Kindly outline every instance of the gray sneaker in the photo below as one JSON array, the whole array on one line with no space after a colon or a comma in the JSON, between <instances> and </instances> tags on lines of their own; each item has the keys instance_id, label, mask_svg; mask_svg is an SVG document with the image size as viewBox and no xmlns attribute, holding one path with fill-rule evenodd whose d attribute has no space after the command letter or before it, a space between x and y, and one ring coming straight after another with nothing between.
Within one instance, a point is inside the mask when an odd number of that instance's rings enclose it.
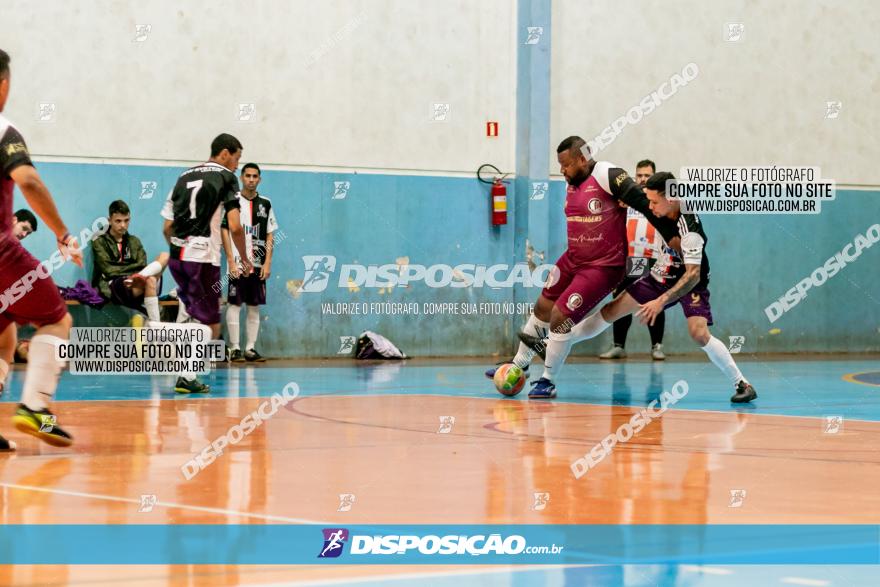
<instances>
[{"instance_id":1,"label":"gray sneaker","mask_svg":"<svg viewBox=\"0 0 880 587\"><path fill-rule=\"evenodd\" d=\"M599 355L599 359L623 359L627 357L627 354L624 348L620 346L615 344L607 351Z\"/></svg>"},{"instance_id":2,"label":"gray sneaker","mask_svg":"<svg viewBox=\"0 0 880 587\"><path fill-rule=\"evenodd\" d=\"M652 359L656 361L660 361L665 360L666 357L662 350L662 343L658 343L652 346L651 355Z\"/></svg>"}]
</instances>

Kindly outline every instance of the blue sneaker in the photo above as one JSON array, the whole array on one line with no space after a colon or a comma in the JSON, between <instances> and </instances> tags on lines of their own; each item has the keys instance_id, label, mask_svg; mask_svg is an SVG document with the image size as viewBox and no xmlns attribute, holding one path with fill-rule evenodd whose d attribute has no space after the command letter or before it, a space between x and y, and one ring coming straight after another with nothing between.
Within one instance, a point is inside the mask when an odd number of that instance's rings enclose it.
<instances>
[{"instance_id":1,"label":"blue sneaker","mask_svg":"<svg viewBox=\"0 0 880 587\"><path fill-rule=\"evenodd\" d=\"M504 361L500 363L496 364L496 366L485 371L485 376L489 379L494 379L495 372L496 372L498 367L502 365L511 363L514 361L510 360L508 361ZM529 366L526 366L523 370L525 375L528 376L529 372Z\"/></svg>"},{"instance_id":2,"label":"blue sneaker","mask_svg":"<svg viewBox=\"0 0 880 587\"><path fill-rule=\"evenodd\" d=\"M556 397L556 386L548 379L542 377L534 382L528 395L529 399L552 399Z\"/></svg>"}]
</instances>

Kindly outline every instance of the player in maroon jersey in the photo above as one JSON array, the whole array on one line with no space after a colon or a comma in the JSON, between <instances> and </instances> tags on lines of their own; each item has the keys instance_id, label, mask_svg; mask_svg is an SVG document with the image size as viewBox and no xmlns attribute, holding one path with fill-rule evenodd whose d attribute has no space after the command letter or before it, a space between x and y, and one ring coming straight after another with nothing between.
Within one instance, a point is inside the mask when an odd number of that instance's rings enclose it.
<instances>
[{"instance_id":1,"label":"player in maroon jersey","mask_svg":"<svg viewBox=\"0 0 880 587\"><path fill-rule=\"evenodd\" d=\"M0 114L0 391L6 379L16 346L16 324L32 323L38 328L30 342L28 364L20 403L12 420L17 429L55 446L70 446L73 438L58 425L57 419L48 409L55 392L64 363L56 358L56 347L67 343L72 320L47 268L25 250L13 233L12 219L13 187L17 185L30 206L55 235L62 256L82 267L82 254L76 240L69 232L59 215L51 195L33 166L25 141L17 129ZM10 57L0 49L0 113L4 108L10 92ZM14 444L0 437L0 450L14 450Z\"/></svg>"},{"instance_id":2,"label":"player in maroon jersey","mask_svg":"<svg viewBox=\"0 0 880 587\"><path fill-rule=\"evenodd\" d=\"M568 248L556 262L556 281L547 285L540 295L534 311L519 335L522 342L512 362L527 370L535 348L546 348L543 376L535 382L529 394L529 399L553 399L556 395L556 388L553 382L569 353L572 343L571 328L585 317L624 278L627 252L626 210L618 205L619 200L643 213L669 243L678 244L678 233L674 222L650 214L648 201L642 190L622 168L608 162L593 160L583 138L572 136L562 141L557 149L560 169L568 184L565 209L568 237ZM491 378L496 370L491 368L485 374Z\"/></svg>"}]
</instances>

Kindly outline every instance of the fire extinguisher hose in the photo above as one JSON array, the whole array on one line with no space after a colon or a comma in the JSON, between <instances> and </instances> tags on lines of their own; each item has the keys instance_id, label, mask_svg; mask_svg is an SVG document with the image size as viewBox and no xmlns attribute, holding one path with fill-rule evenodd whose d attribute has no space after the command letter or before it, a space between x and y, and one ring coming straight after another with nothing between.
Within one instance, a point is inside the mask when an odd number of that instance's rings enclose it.
<instances>
[{"instance_id":1,"label":"fire extinguisher hose","mask_svg":"<svg viewBox=\"0 0 880 587\"><path fill-rule=\"evenodd\" d=\"M502 174L499 168L491 164L487 163L479 167L477 171L477 176L478 180L484 183L488 184L492 184L499 178L503 180L509 174ZM488 168L495 171L496 175L490 180L484 179L482 175L484 169Z\"/></svg>"}]
</instances>

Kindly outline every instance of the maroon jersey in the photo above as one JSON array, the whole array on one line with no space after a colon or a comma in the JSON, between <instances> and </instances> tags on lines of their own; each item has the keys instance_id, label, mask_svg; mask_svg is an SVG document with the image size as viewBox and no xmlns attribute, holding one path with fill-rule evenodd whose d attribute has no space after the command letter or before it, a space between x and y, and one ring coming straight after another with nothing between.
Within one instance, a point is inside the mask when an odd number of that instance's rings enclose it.
<instances>
[{"instance_id":1,"label":"maroon jersey","mask_svg":"<svg viewBox=\"0 0 880 587\"><path fill-rule=\"evenodd\" d=\"M620 168L608 162L601 161L596 163L590 176L578 186L568 185L565 212L567 220L568 246L567 254L575 265L608 266L624 266L626 262L628 241L626 227L627 211L618 205L618 199L640 212L663 234L667 241L678 235L675 222L665 218L658 218L650 212L647 199L639 186Z\"/></svg>"},{"instance_id":2,"label":"maroon jersey","mask_svg":"<svg viewBox=\"0 0 880 587\"><path fill-rule=\"evenodd\" d=\"M14 183L10 175L15 168L24 165L32 165L25 142L18 130L4 117L0 114L0 243L4 243L12 237L13 195Z\"/></svg>"}]
</instances>

